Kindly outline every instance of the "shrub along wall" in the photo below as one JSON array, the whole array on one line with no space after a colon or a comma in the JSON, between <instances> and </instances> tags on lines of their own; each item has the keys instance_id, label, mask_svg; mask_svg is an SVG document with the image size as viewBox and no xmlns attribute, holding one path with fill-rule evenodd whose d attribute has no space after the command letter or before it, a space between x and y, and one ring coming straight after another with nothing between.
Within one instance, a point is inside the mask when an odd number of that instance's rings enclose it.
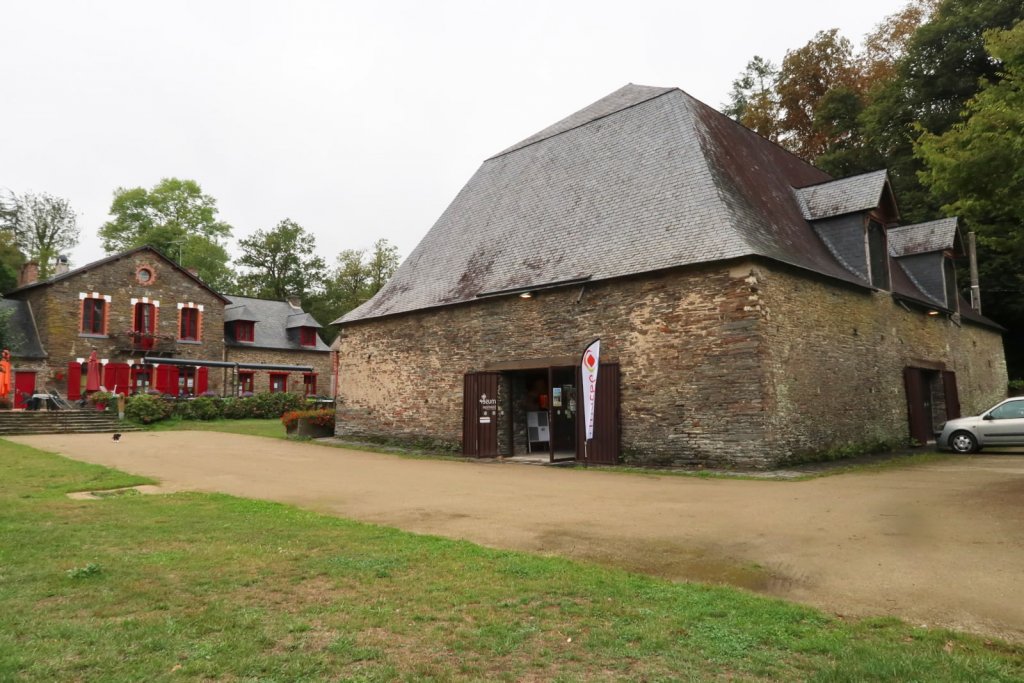
<instances>
[{"instance_id":1,"label":"shrub along wall","mask_svg":"<svg viewBox=\"0 0 1024 683\"><path fill-rule=\"evenodd\" d=\"M205 396L189 399L178 399L168 396L143 394L130 397L127 401L125 412L127 418L145 424L149 424L174 416L188 420L241 419L250 418L271 419L281 417L284 413L301 409L307 405L306 399L298 394L283 392L257 394L242 398L223 398L215 396Z\"/></svg>"}]
</instances>

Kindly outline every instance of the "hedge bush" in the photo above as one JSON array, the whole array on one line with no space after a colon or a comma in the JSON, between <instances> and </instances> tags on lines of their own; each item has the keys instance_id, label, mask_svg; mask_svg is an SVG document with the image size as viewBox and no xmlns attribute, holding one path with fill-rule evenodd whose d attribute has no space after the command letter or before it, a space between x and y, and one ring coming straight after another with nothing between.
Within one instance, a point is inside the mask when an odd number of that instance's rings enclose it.
<instances>
[{"instance_id":1,"label":"hedge bush","mask_svg":"<svg viewBox=\"0 0 1024 683\"><path fill-rule=\"evenodd\" d=\"M142 394L127 398L125 413L126 417L135 421L145 424L150 424L170 417L174 408L173 403L160 396Z\"/></svg>"}]
</instances>

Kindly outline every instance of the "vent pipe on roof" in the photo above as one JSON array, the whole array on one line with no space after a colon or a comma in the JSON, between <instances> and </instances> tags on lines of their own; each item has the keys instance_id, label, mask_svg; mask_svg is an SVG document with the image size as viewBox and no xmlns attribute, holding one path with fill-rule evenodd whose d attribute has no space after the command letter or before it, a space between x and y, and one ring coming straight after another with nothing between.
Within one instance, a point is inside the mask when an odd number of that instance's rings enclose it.
<instances>
[{"instance_id":1,"label":"vent pipe on roof","mask_svg":"<svg viewBox=\"0 0 1024 683\"><path fill-rule=\"evenodd\" d=\"M35 261L28 261L22 266L19 277L18 284L19 287L30 285L38 281L39 273L39 264Z\"/></svg>"},{"instance_id":2,"label":"vent pipe on roof","mask_svg":"<svg viewBox=\"0 0 1024 683\"><path fill-rule=\"evenodd\" d=\"M980 296L980 290L977 261L976 240L976 235L973 231L968 234L968 250L970 270L971 290L971 307L979 313L982 312Z\"/></svg>"}]
</instances>

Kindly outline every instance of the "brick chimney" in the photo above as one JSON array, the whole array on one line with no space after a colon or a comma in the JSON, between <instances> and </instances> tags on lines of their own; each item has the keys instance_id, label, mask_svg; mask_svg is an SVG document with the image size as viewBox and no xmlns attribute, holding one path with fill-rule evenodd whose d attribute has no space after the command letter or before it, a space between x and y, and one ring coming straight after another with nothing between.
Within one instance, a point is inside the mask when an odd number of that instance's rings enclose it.
<instances>
[{"instance_id":1,"label":"brick chimney","mask_svg":"<svg viewBox=\"0 0 1024 683\"><path fill-rule=\"evenodd\" d=\"M18 281L18 286L20 287L32 284L38 281L39 273L39 266L38 262L32 261L27 261L22 267Z\"/></svg>"},{"instance_id":2,"label":"brick chimney","mask_svg":"<svg viewBox=\"0 0 1024 683\"><path fill-rule=\"evenodd\" d=\"M59 255L56 260L54 271L54 275L60 275L69 272L69 258L65 255Z\"/></svg>"}]
</instances>

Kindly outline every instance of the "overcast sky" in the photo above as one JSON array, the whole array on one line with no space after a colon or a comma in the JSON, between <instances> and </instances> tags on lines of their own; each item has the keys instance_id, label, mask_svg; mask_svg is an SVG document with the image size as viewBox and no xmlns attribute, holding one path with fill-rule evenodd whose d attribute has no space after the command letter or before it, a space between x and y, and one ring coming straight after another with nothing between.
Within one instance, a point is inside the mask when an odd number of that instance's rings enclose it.
<instances>
[{"instance_id":1,"label":"overcast sky","mask_svg":"<svg viewBox=\"0 0 1024 683\"><path fill-rule=\"evenodd\" d=\"M755 53L779 63L787 50L804 45L817 31L837 27L855 43L885 16L902 7L903 0L866 0L838 3L819 0L587 1L446 2L238 1L112 2L0 0L0 83L0 187L16 192L43 191L68 198L79 214L82 241L70 256L76 266L103 256L95 230L105 221L115 187L152 186L164 177L193 178L218 201L221 219L233 225L236 239L290 217L316 235L321 253L331 263L341 249L369 247L377 238L388 238L407 256L484 159L628 83L678 87L719 109L733 80Z\"/></svg>"}]
</instances>

